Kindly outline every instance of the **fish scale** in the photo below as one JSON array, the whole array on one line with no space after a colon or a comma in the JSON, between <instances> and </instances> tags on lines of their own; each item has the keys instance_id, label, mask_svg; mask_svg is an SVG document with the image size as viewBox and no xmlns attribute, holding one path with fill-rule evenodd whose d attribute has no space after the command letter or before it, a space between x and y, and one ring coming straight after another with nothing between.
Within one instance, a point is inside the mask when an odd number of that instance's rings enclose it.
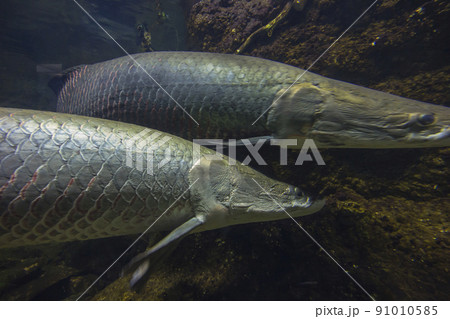
<instances>
[{"instance_id":1,"label":"fish scale","mask_svg":"<svg viewBox=\"0 0 450 319\"><path fill-rule=\"evenodd\" d=\"M141 232L166 210L188 187L187 173L192 164L192 147L188 142L180 139L171 139L165 145L173 150L176 172L161 168L154 176L126 166L126 151L123 144L143 129L138 126L70 115L3 108L0 112L1 123L0 136L0 176L2 184L0 191L0 247L114 236ZM178 203L175 212L185 212L166 220L162 218L154 230L165 230L172 229L191 216L188 192ZM154 152L155 162L159 162L163 154ZM151 194L155 201L146 201ZM159 139L169 135L163 133Z\"/></svg>"},{"instance_id":2,"label":"fish scale","mask_svg":"<svg viewBox=\"0 0 450 319\"><path fill-rule=\"evenodd\" d=\"M255 125L250 125L270 105L279 89L291 84L299 74L299 69L276 62L268 64L265 60L241 56L232 56L186 52L154 52L150 54L136 54L132 56L142 68L138 66L127 56L104 62L71 68L62 76L53 80L50 84L58 94L57 111L123 121L160 129L188 139L205 137L210 138L232 138L239 132L247 136L260 136L268 133L263 120ZM172 97L200 124L199 128L180 107L170 98ZM165 89L167 94L150 78L148 73ZM243 128L242 123L247 123Z\"/></svg>"}]
</instances>

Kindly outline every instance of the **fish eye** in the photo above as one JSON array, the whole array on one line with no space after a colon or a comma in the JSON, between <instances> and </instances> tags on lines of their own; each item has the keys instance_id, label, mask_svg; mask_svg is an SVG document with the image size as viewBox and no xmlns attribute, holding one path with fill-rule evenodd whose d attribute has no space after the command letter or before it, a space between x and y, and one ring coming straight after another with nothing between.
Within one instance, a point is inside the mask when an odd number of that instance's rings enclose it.
<instances>
[{"instance_id":1,"label":"fish eye","mask_svg":"<svg viewBox=\"0 0 450 319\"><path fill-rule=\"evenodd\" d=\"M301 189L297 187L291 186L289 187L290 195L293 195L297 197L304 197L305 195Z\"/></svg>"},{"instance_id":2,"label":"fish eye","mask_svg":"<svg viewBox=\"0 0 450 319\"><path fill-rule=\"evenodd\" d=\"M425 125L429 125L433 123L434 123L435 119L434 115L430 114L423 114L419 116L418 121L420 124Z\"/></svg>"},{"instance_id":3,"label":"fish eye","mask_svg":"<svg viewBox=\"0 0 450 319\"><path fill-rule=\"evenodd\" d=\"M294 189L296 196L300 197L304 197L305 195L304 193L300 188L296 187Z\"/></svg>"}]
</instances>

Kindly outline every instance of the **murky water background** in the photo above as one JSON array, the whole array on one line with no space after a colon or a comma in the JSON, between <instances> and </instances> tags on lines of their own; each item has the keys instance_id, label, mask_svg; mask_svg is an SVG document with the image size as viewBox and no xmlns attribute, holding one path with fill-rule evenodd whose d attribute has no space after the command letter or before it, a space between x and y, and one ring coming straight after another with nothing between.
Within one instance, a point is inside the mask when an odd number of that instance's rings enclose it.
<instances>
[{"instance_id":1,"label":"murky water background","mask_svg":"<svg viewBox=\"0 0 450 319\"><path fill-rule=\"evenodd\" d=\"M323 150L326 167L312 165L294 166L296 152L289 152L290 166L278 165L278 155L269 147L264 147L262 153L269 163L269 167L254 167L273 177L300 186L306 191L329 197L328 206L320 213L300 219L305 228L378 300L448 300L449 269L449 185L450 149L400 150ZM118 279L123 265L148 244L143 240L132 250L83 298L105 300L149 299L190 300L271 300L366 300L367 296L290 220L270 223L238 226L187 237L161 268L153 273L143 291L136 293L128 290L127 278ZM415 99L450 106L450 49L448 40L450 5L444 1L381 1L311 69L320 74ZM16 1L9 0L0 2L0 106L54 111L56 100L47 83L53 73L72 66L97 62L124 55L123 51L72 1L32 0ZM157 1L95 1L78 1L129 53L142 52L142 40L136 27L143 23L150 33L154 50L190 50L233 53L254 30L273 19L287 1L177 0ZM127 237L0 251L0 298L4 300L49 300L76 299L121 253L135 238ZM372 1L310 0L303 11L290 14L271 36L257 38L245 53L307 68Z\"/></svg>"}]
</instances>

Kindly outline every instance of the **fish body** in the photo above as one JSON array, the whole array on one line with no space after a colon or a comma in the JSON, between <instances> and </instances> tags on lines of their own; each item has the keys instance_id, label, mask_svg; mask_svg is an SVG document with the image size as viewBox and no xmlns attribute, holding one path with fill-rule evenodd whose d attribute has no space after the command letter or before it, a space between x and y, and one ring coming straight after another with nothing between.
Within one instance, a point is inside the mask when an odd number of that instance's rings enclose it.
<instances>
[{"instance_id":1,"label":"fish body","mask_svg":"<svg viewBox=\"0 0 450 319\"><path fill-rule=\"evenodd\" d=\"M214 155L213 151L199 146L197 155L193 143L169 134L131 124L68 114L4 108L0 108L0 248L55 242L73 241L142 233L151 226L151 231L164 231L177 230L177 235L217 228L240 223L288 218L284 210L295 216L312 213L323 207L323 201L315 202L291 186L271 179L241 164L231 165L226 159L214 160L207 159L207 155ZM258 184L268 191L283 209L264 194Z\"/></svg>"},{"instance_id":2,"label":"fish body","mask_svg":"<svg viewBox=\"0 0 450 319\"><path fill-rule=\"evenodd\" d=\"M251 125L254 120L269 106L277 91L293 82L298 72L296 68L277 63L267 64L266 60L242 56L188 52L153 52L133 55L135 62L127 56L95 64L79 66L68 70L62 77L54 80L52 86L58 94L57 111L62 112L118 120L154 128L188 139L197 138L233 138L237 136L260 136L267 132L264 121ZM189 115L200 124L196 124ZM272 74L267 79L267 73ZM176 100L182 107L178 106Z\"/></svg>"},{"instance_id":3,"label":"fish body","mask_svg":"<svg viewBox=\"0 0 450 319\"><path fill-rule=\"evenodd\" d=\"M50 85L58 95L57 111L134 123L161 130L189 139L198 138L249 138L263 136L284 139L298 139L297 147L306 139L313 139L318 147L335 148L390 148L450 146L450 108L403 98L340 81L334 80L281 63L254 57L211 53L189 52L152 52L123 57L90 65L83 65L68 70L51 81Z\"/></svg>"}]
</instances>

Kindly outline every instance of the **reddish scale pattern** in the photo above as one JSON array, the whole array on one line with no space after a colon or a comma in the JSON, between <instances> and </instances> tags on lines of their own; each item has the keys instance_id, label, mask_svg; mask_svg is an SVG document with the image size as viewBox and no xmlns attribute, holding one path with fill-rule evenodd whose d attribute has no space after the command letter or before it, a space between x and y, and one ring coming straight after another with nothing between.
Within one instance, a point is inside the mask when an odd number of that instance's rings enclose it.
<instances>
[{"instance_id":1,"label":"reddish scale pattern","mask_svg":"<svg viewBox=\"0 0 450 319\"><path fill-rule=\"evenodd\" d=\"M6 156L0 154L0 234L0 247L8 247L58 241L65 241L104 237L138 233L155 220L188 187L187 173L191 164L192 148L185 140L173 139L163 145L172 149L174 155L170 170L161 169L156 176L125 166L125 147L121 145L139 133L143 129L130 125L102 120L82 118L72 115L0 108L1 134L10 137L0 139L0 149L5 150L13 149ZM167 220L163 215L155 231L172 229L191 216L192 212L187 208L186 212L173 215ZM189 192L181 200L180 207L188 207ZM148 195L154 196L153 206L147 206ZM170 172L176 172L181 178L174 179ZM139 186L145 197L141 198L137 192Z\"/></svg>"}]
</instances>

